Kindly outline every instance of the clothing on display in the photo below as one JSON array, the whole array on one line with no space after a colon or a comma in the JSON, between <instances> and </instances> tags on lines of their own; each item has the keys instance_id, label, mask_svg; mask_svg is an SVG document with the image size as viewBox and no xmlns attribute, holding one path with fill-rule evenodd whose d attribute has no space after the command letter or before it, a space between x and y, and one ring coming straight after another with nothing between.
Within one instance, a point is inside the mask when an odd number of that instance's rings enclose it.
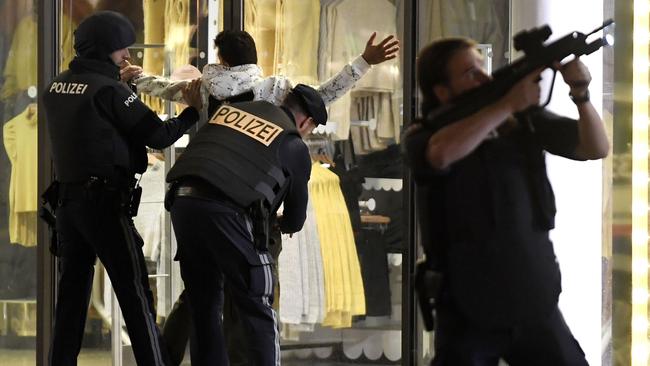
<instances>
[{"instance_id":1,"label":"clothing on display","mask_svg":"<svg viewBox=\"0 0 650 366\"><path fill-rule=\"evenodd\" d=\"M339 0L322 3L319 55L319 79L325 79L352 55L360 53L364 47L368 36L374 32L378 33L378 38L397 34L396 24L397 10L393 2L386 0ZM357 83L353 91L380 92L388 93L391 99L397 99L401 82L398 69L400 61L397 59L377 65L361 80ZM348 139L350 132L351 110L353 110L352 95L348 95L330 107L330 121L336 122L337 126L334 137L338 139ZM390 108L386 116L381 117L390 121L389 125L400 124L399 108Z\"/></svg>"},{"instance_id":2,"label":"clothing on display","mask_svg":"<svg viewBox=\"0 0 650 366\"><path fill-rule=\"evenodd\" d=\"M318 84L317 66L318 60L320 2L316 0L286 0L282 1L256 0L248 0L244 9L246 13L244 27L256 41L259 52L259 63L269 75L283 75L299 83L314 85ZM261 14L275 14L275 16L258 16Z\"/></svg>"},{"instance_id":3,"label":"clothing on display","mask_svg":"<svg viewBox=\"0 0 650 366\"><path fill-rule=\"evenodd\" d=\"M280 303L279 313L285 335L291 337L302 331L313 331L316 324L334 328L347 328L352 326L352 317L366 314L366 303L360 265L349 213L341 190L339 176L314 162L309 183L309 200L306 220L302 230L292 235L282 235L283 249L279 257Z\"/></svg>"},{"instance_id":4,"label":"clothing on display","mask_svg":"<svg viewBox=\"0 0 650 366\"><path fill-rule=\"evenodd\" d=\"M188 63L190 58L190 47L189 42L192 32L190 24L190 0L144 0L143 4L144 22L144 42L148 45L165 45L160 47L144 48L143 70L147 73L154 75L169 75L174 70ZM156 95L146 93L142 97L143 101L160 114L164 110L162 100L154 98ZM167 60L170 60L168 66L171 70L166 69ZM182 101L182 97L177 100Z\"/></svg>"},{"instance_id":5,"label":"clothing on display","mask_svg":"<svg viewBox=\"0 0 650 366\"><path fill-rule=\"evenodd\" d=\"M19 244L28 247L36 246L37 203L38 204L36 175L38 170L37 136L37 116L35 104L30 104L23 112L5 124L3 128L3 137L5 149L12 165L9 192L9 231L11 243Z\"/></svg>"},{"instance_id":6,"label":"clothing on display","mask_svg":"<svg viewBox=\"0 0 650 366\"><path fill-rule=\"evenodd\" d=\"M134 219L134 223L144 242L142 249L146 259L155 263L157 275L165 275L168 270L166 265L171 259L170 248L167 244L167 237L165 229L165 218L164 199L166 188L164 181L165 173L165 162L157 158L155 154L148 153L149 163L146 172L141 176L140 185L143 190L138 214ZM165 282L169 279L165 276L157 276L156 281L156 295L157 301L156 311L158 316L166 317L169 312L167 305L169 296ZM171 276L173 281L178 282L175 286L180 287L180 276Z\"/></svg>"},{"instance_id":7,"label":"clothing on display","mask_svg":"<svg viewBox=\"0 0 650 366\"><path fill-rule=\"evenodd\" d=\"M326 310L323 326L335 327L350 327L352 322L352 316L365 314L365 299L358 257L354 243L354 237L347 208L339 184L339 179L337 175L318 164L313 164L311 178L309 184L309 192L316 214L316 220L321 246L325 284Z\"/></svg>"},{"instance_id":8,"label":"clothing on display","mask_svg":"<svg viewBox=\"0 0 650 366\"><path fill-rule=\"evenodd\" d=\"M315 212L310 199L308 206L306 220L302 230L293 235L283 234L282 239L283 249L279 256L278 265L279 277L281 290L279 299L280 319L283 324L311 324L322 323L325 313L325 300L322 256L318 230L315 217Z\"/></svg>"},{"instance_id":9,"label":"clothing on display","mask_svg":"<svg viewBox=\"0 0 650 366\"><path fill-rule=\"evenodd\" d=\"M420 2L420 16L421 22L420 37L427 43L445 37L467 37L473 39L482 44L490 44L492 48L492 60L495 67L504 66L507 62L506 53L509 41L508 34L508 0L503 0L432 0Z\"/></svg>"},{"instance_id":10,"label":"clothing on display","mask_svg":"<svg viewBox=\"0 0 650 366\"><path fill-rule=\"evenodd\" d=\"M3 69L4 83L0 92L0 98L5 104L5 118L12 118L22 112L32 100L27 94L27 90L31 87L35 88L37 79L37 65L36 44L37 30L36 17L30 14L25 17L19 22L12 39L4 70Z\"/></svg>"},{"instance_id":11,"label":"clothing on display","mask_svg":"<svg viewBox=\"0 0 650 366\"><path fill-rule=\"evenodd\" d=\"M387 252L383 239L382 241L383 230L380 225L364 225L363 229L356 235L356 246L360 262L364 287L364 293L366 301L366 316L391 316L391 296L388 271L388 265Z\"/></svg>"}]
</instances>

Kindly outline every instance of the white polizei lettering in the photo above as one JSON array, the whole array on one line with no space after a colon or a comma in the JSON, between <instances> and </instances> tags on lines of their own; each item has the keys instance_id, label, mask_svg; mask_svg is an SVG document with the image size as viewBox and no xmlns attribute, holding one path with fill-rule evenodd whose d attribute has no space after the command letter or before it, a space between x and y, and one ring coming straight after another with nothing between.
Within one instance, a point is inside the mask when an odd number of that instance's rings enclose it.
<instances>
[{"instance_id":1,"label":"white polizei lettering","mask_svg":"<svg viewBox=\"0 0 650 366\"><path fill-rule=\"evenodd\" d=\"M51 92L62 94L84 94L89 84L75 83L53 82L49 90Z\"/></svg>"},{"instance_id":2,"label":"white polizei lettering","mask_svg":"<svg viewBox=\"0 0 650 366\"><path fill-rule=\"evenodd\" d=\"M133 92L124 102L125 106L129 107L131 103L135 101L137 99L137 95L134 93Z\"/></svg>"}]
</instances>

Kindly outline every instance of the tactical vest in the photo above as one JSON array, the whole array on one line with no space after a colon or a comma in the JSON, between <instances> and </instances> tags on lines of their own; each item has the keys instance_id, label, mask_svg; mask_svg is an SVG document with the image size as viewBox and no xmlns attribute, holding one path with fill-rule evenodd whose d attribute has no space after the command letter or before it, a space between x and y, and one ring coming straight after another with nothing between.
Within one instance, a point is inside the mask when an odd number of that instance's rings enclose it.
<instances>
[{"instance_id":1,"label":"tactical vest","mask_svg":"<svg viewBox=\"0 0 650 366\"><path fill-rule=\"evenodd\" d=\"M200 129L167 175L167 182L182 181L184 177L196 177L204 179L243 208L248 208L254 201L263 200L270 208L286 183L287 177L279 160L279 148L288 135L299 136L293 121L284 110L267 102L256 101L221 106L205 126Z\"/></svg>"},{"instance_id":2,"label":"tactical vest","mask_svg":"<svg viewBox=\"0 0 650 366\"><path fill-rule=\"evenodd\" d=\"M247 91L227 98L222 100L218 99L211 95L209 96L208 101L208 115L213 116L216 111L221 105L226 104L254 101L254 95L253 91Z\"/></svg>"},{"instance_id":3,"label":"tactical vest","mask_svg":"<svg viewBox=\"0 0 650 366\"><path fill-rule=\"evenodd\" d=\"M126 175L144 171L142 166L133 167L133 161L138 161L131 154L145 154L146 163L146 150L135 151L109 120L101 116L94 102L97 92L106 87L125 88L120 82L97 73L77 73L66 71L56 77L44 90L44 101L49 132L51 137L53 157L57 179L62 182L79 182L87 180L92 176L117 180Z\"/></svg>"}]
</instances>

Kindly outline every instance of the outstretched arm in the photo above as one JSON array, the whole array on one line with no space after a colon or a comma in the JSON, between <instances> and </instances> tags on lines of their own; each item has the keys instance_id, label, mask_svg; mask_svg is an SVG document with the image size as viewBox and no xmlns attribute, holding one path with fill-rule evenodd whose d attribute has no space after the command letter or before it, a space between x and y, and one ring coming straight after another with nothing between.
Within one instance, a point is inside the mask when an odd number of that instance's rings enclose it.
<instances>
[{"instance_id":1,"label":"outstretched arm","mask_svg":"<svg viewBox=\"0 0 650 366\"><path fill-rule=\"evenodd\" d=\"M374 43L376 36L376 32L374 32L367 41L363 54L344 67L340 72L322 84L317 89L327 106L344 95L354 87L355 83L359 80L369 71L371 66L377 64L396 58L399 50L399 42L393 35L389 35L376 45Z\"/></svg>"},{"instance_id":2,"label":"outstretched arm","mask_svg":"<svg viewBox=\"0 0 650 366\"><path fill-rule=\"evenodd\" d=\"M190 83L186 80L178 81L173 81L167 78L151 75L144 74L142 67L136 65L132 65L125 60L120 72L121 80L125 82L131 82L135 84L138 93L140 93L161 98L165 100L170 100L176 102L183 102L183 89Z\"/></svg>"}]
</instances>

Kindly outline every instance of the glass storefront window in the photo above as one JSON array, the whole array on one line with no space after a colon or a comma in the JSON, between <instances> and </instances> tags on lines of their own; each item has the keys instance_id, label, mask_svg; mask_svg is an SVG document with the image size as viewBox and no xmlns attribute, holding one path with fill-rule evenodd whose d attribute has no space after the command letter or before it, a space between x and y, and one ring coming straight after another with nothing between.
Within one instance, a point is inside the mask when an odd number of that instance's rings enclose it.
<instances>
[{"instance_id":1,"label":"glass storefront window","mask_svg":"<svg viewBox=\"0 0 650 366\"><path fill-rule=\"evenodd\" d=\"M36 9L37 1L22 0L18 1L0 1L0 127L0 134L3 144L0 150L0 365L32 365L35 359L36 333L36 284L37 186L37 110L36 106L37 88L37 30L38 15Z\"/></svg>"},{"instance_id":2,"label":"glass storefront window","mask_svg":"<svg viewBox=\"0 0 650 366\"><path fill-rule=\"evenodd\" d=\"M402 54L397 59L376 65L359 80L351 91L330 104L328 126L318 128L306 141L314 162L310 184L311 205L305 230L313 234L282 236L282 250L278 258L279 292L275 299L282 330L281 345L283 362L299 365L315 362L350 364L366 361L400 365L402 358L402 254L407 244L403 230L402 169L399 146L402 123ZM301 83L316 86L322 85L361 55L371 34L377 32L375 45L390 34L402 39L403 1L380 0L306 1L246 0L244 4L244 30L251 34L256 43L259 64L265 77L286 78L294 85ZM328 190L338 193L331 198L327 198ZM305 261L318 265L300 266Z\"/></svg>"}]
</instances>

